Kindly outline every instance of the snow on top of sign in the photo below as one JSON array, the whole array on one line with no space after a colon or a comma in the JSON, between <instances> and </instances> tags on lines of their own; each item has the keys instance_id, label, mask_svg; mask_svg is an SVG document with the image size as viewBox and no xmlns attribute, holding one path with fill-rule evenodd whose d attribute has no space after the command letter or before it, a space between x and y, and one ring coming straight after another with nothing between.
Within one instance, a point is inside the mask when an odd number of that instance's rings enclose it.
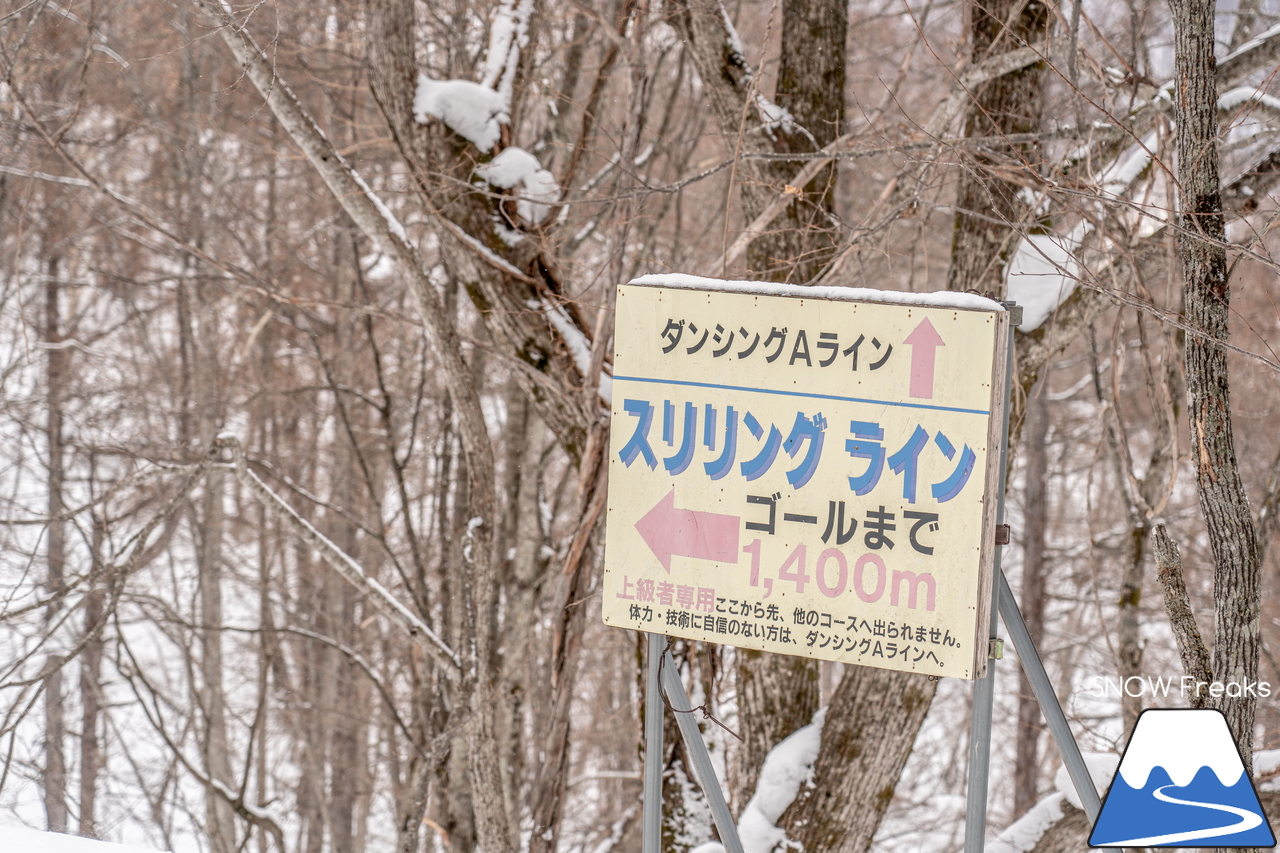
<instances>
[{"instance_id":1,"label":"snow on top of sign","mask_svg":"<svg viewBox=\"0 0 1280 853\"><path fill-rule=\"evenodd\" d=\"M631 281L633 285L681 289L731 292L916 306L967 310L1004 311L999 302L973 294L948 291L921 293L889 291L866 288L855 288L824 286L811 287L791 284L751 281L732 281L675 273L643 275Z\"/></svg>"},{"instance_id":2,"label":"snow on top of sign","mask_svg":"<svg viewBox=\"0 0 1280 853\"><path fill-rule=\"evenodd\" d=\"M0 826L0 849L8 851L22 851L22 853L154 853L154 851L141 847L106 842L58 833L38 831L20 827Z\"/></svg>"}]
</instances>

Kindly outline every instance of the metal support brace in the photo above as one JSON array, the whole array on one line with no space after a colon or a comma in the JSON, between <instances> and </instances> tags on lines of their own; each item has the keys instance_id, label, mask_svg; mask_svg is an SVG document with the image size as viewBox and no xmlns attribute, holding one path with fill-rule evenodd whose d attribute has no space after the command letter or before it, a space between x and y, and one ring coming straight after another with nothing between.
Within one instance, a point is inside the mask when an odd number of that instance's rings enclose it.
<instances>
[{"instance_id":1,"label":"metal support brace","mask_svg":"<svg viewBox=\"0 0 1280 853\"><path fill-rule=\"evenodd\" d=\"M664 690L673 707L679 727L699 783L710 806L714 822L727 853L744 853L733 818L729 810L709 755L693 714L687 711L691 705L675 664L669 654L663 653L662 679Z\"/></svg>"},{"instance_id":2,"label":"metal support brace","mask_svg":"<svg viewBox=\"0 0 1280 853\"><path fill-rule=\"evenodd\" d=\"M999 611L1030 684L1089 820L1095 822L1101 807L1101 801L1055 692L1024 621L1006 578L1001 570L997 577Z\"/></svg>"}]
</instances>

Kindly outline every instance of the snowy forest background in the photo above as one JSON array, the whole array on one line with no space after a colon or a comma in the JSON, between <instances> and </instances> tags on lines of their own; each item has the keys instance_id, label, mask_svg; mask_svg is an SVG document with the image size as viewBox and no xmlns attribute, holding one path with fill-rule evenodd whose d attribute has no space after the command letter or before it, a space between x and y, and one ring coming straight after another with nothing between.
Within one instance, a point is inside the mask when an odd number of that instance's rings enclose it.
<instances>
[{"instance_id":1,"label":"snowy forest background","mask_svg":"<svg viewBox=\"0 0 1280 853\"><path fill-rule=\"evenodd\" d=\"M1280 688L1274 533L1280 485L1274 187L1280 179L1280 8L1268 0L1079 2L1032 0L383 0L235 5L204 0L5 0L0 6L0 757L0 820L177 851L638 852L643 641L598 623L612 288L640 273L669 272L910 291L967 290L1015 299L1028 309L1018 337L1006 568L1084 750L1115 753L1144 700L1096 696L1099 679L1184 673L1157 576L1151 529L1160 520L1181 550L1189 603L1209 649ZM748 804L767 750L830 703L809 789L771 820L812 851L938 851L961 843L970 685L678 643L686 683L745 743L702 723L738 813ZM990 825L1004 828L1054 792L1059 760L1011 656L999 665ZM665 849L684 853L712 838L711 822L668 721ZM1190 309L1196 245L1219 251L1229 273L1229 338ZM1177 214L1191 165L1219 164L1225 239ZM1014 850L1083 849L1079 813L1056 804ZM1226 353L1234 399L1214 408L1196 396L1202 352ZM1280 712L1274 697L1246 710L1256 750L1280 748ZM1176 77L1174 44L1193 44L1197 19L1218 60ZM1248 505L1204 497L1236 481ZM1227 452L1204 436L1226 423ZM1194 147L1193 124L1217 142Z\"/></svg>"}]
</instances>

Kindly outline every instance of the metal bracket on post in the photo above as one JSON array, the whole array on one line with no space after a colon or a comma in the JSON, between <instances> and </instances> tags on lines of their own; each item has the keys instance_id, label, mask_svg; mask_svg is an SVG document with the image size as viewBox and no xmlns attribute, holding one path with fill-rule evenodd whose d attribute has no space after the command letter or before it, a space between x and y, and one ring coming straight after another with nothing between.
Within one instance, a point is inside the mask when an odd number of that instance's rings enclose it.
<instances>
[{"instance_id":1,"label":"metal bracket on post","mask_svg":"<svg viewBox=\"0 0 1280 853\"><path fill-rule=\"evenodd\" d=\"M670 702L696 776L711 809L713 820L727 853L744 853L735 825L696 720L692 716L692 707L674 661L665 650L666 636L649 633L645 728L646 736L642 830L642 853L659 853L661 847L662 767L663 693Z\"/></svg>"}]
</instances>

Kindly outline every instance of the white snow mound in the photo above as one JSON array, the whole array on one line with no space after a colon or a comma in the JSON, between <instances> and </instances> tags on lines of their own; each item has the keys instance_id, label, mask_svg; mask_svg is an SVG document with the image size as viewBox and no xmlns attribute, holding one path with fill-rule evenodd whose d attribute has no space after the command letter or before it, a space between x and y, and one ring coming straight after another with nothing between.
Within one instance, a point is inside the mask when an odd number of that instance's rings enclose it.
<instances>
[{"instance_id":1,"label":"white snow mound","mask_svg":"<svg viewBox=\"0 0 1280 853\"><path fill-rule=\"evenodd\" d=\"M0 826L0 850L15 853L156 853L155 851L135 846L112 843L58 833L39 831L17 827Z\"/></svg>"},{"instance_id":2,"label":"white snow mound","mask_svg":"<svg viewBox=\"0 0 1280 853\"><path fill-rule=\"evenodd\" d=\"M1103 793L1107 790L1121 758L1113 753L1083 753L1082 757L1088 769L1096 790ZM1055 786L1075 808L1083 810L1083 804L1065 766L1060 766L1055 776Z\"/></svg>"},{"instance_id":3,"label":"white snow mound","mask_svg":"<svg viewBox=\"0 0 1280 853\"><path fill-rule=\"evenodd\" d=\"M489 152L500 137L501 125L509 122L508 105L506 100L499 92L477 83L459 79L439 81L420 73L413 106L415 120L422 125L433 117L442 121L454 132L470 141L482 152Z\"/></svg>"},{"instance_id":4,"label":"white snow mound","mask_svg":"<svg viewBox=\"0 0 1280 853\"><path fill-rule=\"evenodd\" d=\"M1023 321L1019 328L1022 332L1030 332L1040 327L1076 289L1080 270L1075 255L1089 229L1088 223L1082 223L1065 235L1037 234L1023 237L1008 268L1006 284L1007 298L1023 307Z\"/></svg>"},{"instance_id":5,"label":"white snow mound","mask_svg":"<svg viewBox=\"0 0 1280 853\"><path fill-rule=\"evenodd\" d=\"M796 731L775 746L769 753L762 768L755 793L742 812L737 826L745 853L770 853L776 845L786 840L786 833L775 824L795 799L803 785L812 783L813 767L819 752L826 707L814 714L811 724Z\"/></svg>"},{"instance_id":6,"label":"white snow mound","mask_svg":"<svg viewBox=\"0 0 1280 853\"><path fill-rule=\"evenodd\" d=\"M551 172L543 168L535 156L516 145L505 149L489 162L481 165L475 171L476 176L487 182L491 186L503 189L516 189L518 197L517 211L523 219L533 224L539 224L549 215L552 205L560 199L560 189Z\"/></svg>"}]
</instances>

